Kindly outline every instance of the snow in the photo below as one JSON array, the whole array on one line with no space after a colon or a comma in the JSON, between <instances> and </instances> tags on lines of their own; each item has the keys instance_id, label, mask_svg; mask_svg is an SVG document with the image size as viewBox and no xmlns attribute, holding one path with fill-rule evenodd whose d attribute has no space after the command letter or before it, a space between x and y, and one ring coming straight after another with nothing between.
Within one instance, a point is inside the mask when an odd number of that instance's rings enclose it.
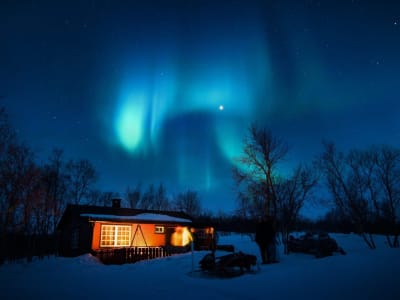
<instances>
[{"instance_id":1,"label":"snow","mask_svg":"<svg viewBox=\"0 0 400 300\"><path fill-rule=\"evenodd\" d=\"M376 236L378 249L370 251L359 237L352 234L333 234L332 236L348 254L317 259L310 255L296 253L288 255L282 255L282 246L278 248L280 255L280 264L255 266L252 272L238 277L221 279L203 275L199 270L199 261L208 251L200 251L172 256L133 264L103 266L95 257L88 254L75 258L53 257L28 263L22 262L0 266L0 288L2 299L116 299L120 298L137 299L190 299L194 300L217 299L370 299L400 299L400 249L391 249L384 244L384 237ZM257 247L248 235L231 234L219 237L220 244L233 244L236 250L259 256ZM217 255L226 255L221 250ZM194 263L192 271L192 258Z\"/></svg>"},{"instance_id":2,"label":"snow","mask_svg":"<svg viewBox=\"0 0 400 300\"><path fill-rule=\"evenodd\" d=\"M192 221L188 219L180 218L166 215L162 214L147 213L143 213L132 216L107 215L103 214L90 214L84 213L79 215L82 217L87 217L95 219L104 220L124 220L147 221L151 221L168 222L187 223L191 223Z\"/></svg>"}]
</instances>

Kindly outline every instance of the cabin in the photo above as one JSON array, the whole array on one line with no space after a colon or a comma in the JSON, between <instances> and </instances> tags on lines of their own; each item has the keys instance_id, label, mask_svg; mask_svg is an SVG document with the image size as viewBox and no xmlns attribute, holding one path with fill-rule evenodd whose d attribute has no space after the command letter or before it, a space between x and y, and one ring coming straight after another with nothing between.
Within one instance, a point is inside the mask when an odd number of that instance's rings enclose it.
<instances>
[{"instance_id":1,"label":"cabin","mask_svg":"<svg viewBox=\"0 0 400 300\"><path fill-rule=\"evenodd\" d=\"M59 254L63 256L76 256L87 253L91 253L100 257L103 262L115 260L118 255L120 262L134 261L146 258L162 257L175 253L188 251L192 240L193 224L192 218L183 212L146 210L125 208L120 207L120 199L114 199L111 206L68 205L58 225L59 245Z\"/></svg>"}]
</instances>

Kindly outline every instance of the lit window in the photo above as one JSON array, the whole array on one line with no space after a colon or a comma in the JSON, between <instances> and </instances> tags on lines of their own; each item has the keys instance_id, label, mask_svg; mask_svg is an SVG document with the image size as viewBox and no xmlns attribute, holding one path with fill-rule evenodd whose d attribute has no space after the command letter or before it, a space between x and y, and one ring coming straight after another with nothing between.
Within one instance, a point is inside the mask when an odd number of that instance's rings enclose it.
<instances>
[{"instance_id":1,"label":"lit window","mask_svg":"<svg viewBox=\"0 0 400 300\"><path fill-rule=\"evenodd\" d=\"M117 247L130 246L131 238L131 226L123 225L102 225L101 228L101 233L100 246L103 247Z\"/></svg>"},{"instance_id":2,"label":"lit window","mask_svg":"<svg viewBox=\"0 0 400 300\"><path fill-rule=\"evenodd\" d=\"M176 246L185 246L189 244L193 239L191 234L187 227L183 227L177 226L179 227L176 227L174 232L171 236L171 245Z\"/></svg>"},{"instance_id":3,"label":"lit window","mask_svg":"<svg viewBox=\"0 0 400 300\"><path fill-rule=\"evenodd\" d=\"M164 226L155 226L155 233L159 233L160 234L164 233Z\"/></svg>"}]
</instances>

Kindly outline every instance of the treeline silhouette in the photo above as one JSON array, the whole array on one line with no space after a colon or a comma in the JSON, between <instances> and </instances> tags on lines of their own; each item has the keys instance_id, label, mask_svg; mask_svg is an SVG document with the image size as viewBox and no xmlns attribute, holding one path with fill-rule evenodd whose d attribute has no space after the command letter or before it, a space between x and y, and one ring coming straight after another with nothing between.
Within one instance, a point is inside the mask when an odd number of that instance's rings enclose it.
<instances>
[{"instance_id":1,"label":"treeline silhouette","mask_svg":"<svg viewBox=\"0 0 400 300\"><path fill-rule=\"evenodd\" d=\"M399 222L400 206L400 149L389 146L372 146L366 149L339 152L333 143L324 143L321 155L308 166L298 166L287 179L274 173L276 165L283 157L287 150L285 143L273 136L270 131L252 126L250 130L250 137L244 144L244 151L249 156L242 159L250 173L244 173L244 169L236 168L233 173L238 186L237 211L229 215L221 213L216 215L203 208L197 191L188 190L171 196L163 184L150 184L144 188L141 184L127 188L124 194L99 190L96 186L99 173L88 159L66 160L61 149L54 149L46 161L38 163L32 150L18 140L17 134L11 125L4 109L0 107L0 264L6 260L14 260L26 257L30 261L33 256L42 257L57 253L57 226L67 204L111 205L111 200L116 197L124 198L125 207L161 210L179 210L193 216L197 225L213 225L218 231L251 234L254 230L256 218L268 211L274 214L284 242L292 231L353 232L359 234L371 249L375 249L374 234L384 234L387 238L387 242L390 247L399 247L400 226ZM306 202L312 198L312 192L317 183L325 185L334 208L323 217L317 220L304 219L300 212ZM259 161L259 150L266 161ZM261 165L261 171L254 169L254 165ZM325 206L325 201L319 204Z\"/></svg>"},{"instance_id":2,"label":"treeline silhouette","mask_svg":"<svg viewBox=\"0 0 400 300\"><path fill-rule=\"evenodd\" d=\"M268 214L276 219L286 254L289 236L300 224L301 216L300 212L310 200L315 192L317 186L323 187L328 193L331 205L335 208L334 213L328 214L324 221L314 225L324 226L332 231L342 230L355 232L361 236L367 246L372 249L376 248L374 237L376 233L385 234L388 247L399 247L400 187L400 149L389 145L375 145L361 149L352 149L346 152L339 151L334 143L322 142L322 152L308 166L303 163L283 174L278 171L288 151L288 146L286 142L265 128L252 124L249 128L244 140L242 154L238 159L233 171L233 175L238 187L238 204L240 216L254 218L264 214ZM328 205L325 201L318 205Z\"/></svg>"}]
</instances>

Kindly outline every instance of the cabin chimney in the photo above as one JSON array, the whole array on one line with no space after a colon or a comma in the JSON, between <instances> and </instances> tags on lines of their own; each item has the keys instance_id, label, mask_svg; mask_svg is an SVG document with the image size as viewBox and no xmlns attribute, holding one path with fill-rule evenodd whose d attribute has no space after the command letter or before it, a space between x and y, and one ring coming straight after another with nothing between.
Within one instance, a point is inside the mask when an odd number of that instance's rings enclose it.
<instances>
[{"instance_id":1,"label":"cabin chimney","mask_svg":"<svg viewBox=\"0 0 400 300\"><path fill-rule=\"evenodd\" d=\"M121 199L117 198L113 198L115 199L112 199L112 208L121 208Z\"/></svg>"}]
</instances>

